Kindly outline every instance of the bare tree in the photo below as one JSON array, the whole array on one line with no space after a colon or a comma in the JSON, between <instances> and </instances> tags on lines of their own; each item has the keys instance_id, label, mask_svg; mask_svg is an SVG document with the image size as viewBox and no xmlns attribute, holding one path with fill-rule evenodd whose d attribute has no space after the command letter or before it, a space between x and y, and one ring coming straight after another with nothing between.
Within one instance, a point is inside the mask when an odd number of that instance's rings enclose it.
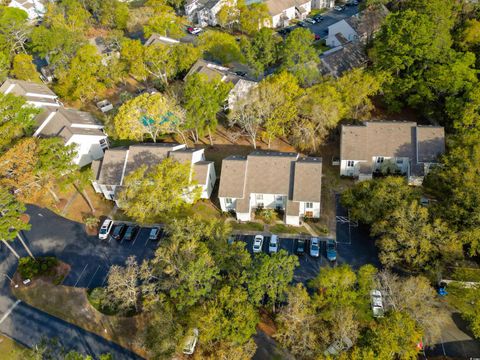
<instances>
[{"instance_id":1,"label":"bare tree","mask_svg":"<svg viewBox=\"0 0 480 360\"><path fill-rule=\"evenodd\" d=\"M116 307L120 312L127 312L133 309L138 310L138 304L140 295L139 278L139 267L134 256L131 256L126 260L125 267L114 265L111 267L108 277L106 291L106 302L108 305Z\"/></svg>"},{"instance_id":2,"label":"bare tree","mask_svg":"<svg viewBox=\"0 0 480 360\"><path fill-rule=\"evenodd\" d=\"M446 320L447 314L445 310L437 299L435 290L430 284L427 278L420 276L401 278L387 270L382 270L377 277L377 285L384 297L384 306L395 309L397 311L408 313L425 332L424 343L434 343L439 337L441 329Z\"/></svg>"}]
</instances>

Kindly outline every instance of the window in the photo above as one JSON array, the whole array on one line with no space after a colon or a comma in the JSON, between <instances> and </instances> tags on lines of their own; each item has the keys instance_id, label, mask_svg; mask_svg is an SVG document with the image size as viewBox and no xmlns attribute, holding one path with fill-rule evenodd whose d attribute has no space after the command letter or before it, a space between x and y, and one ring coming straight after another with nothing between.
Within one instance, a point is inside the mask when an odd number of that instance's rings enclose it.
<instances>
[{"instance_id":1,"label":"window","mask_svg":"<svg viewBox=\"0 0 480 360\"><path fill-rule=\"evenodd\" d=\"M276 202L283 202L283 196L281 195L276 195L275 198Z\"/></svg>"},{"instance_id":2,"label":"window","mask_svg":"<svg viewBox=\"0 0 480 360\"><path fill-rule=\"evenodd\" d=\"M256 194L256 200L258 201L261 200L259 201L263 200L263 194Z\"/></svg>"},{"instance_id":3,"label":"window","mask_svg":"<svg viewBox=\"0 0 480 360\"><path fill-rule=\"evenodd\" d=\"M314 208L313 207L313 203L311 202L306 202L305 204L305 208L310 209Z\"/></svg>"},{"instance_id":4,"label":"window","mask_svg":"<svg viewBox=\"0 0 480 360\"><path fill-rule=\"evenodd\" d=\"M396 161L397 165L403 165L403 159L397 159Z\"/></svg>"},{"instance_id":5,"label":"window","mask_svg":"<svg viewBox=\"0 0 480 360\"><path fill-rule=\"evenodd\" d=\"M350 160L348 160L347 163L347 167L354 167L355 163L354 161Z\"/></svg>"},{"instance_id":6,"label":"window","mask_svg":"<svg viewBox=\"0 0 480 360\"><path fill-rule=\"evenodd\" d=\"M225 201L226 205L231 205L233 203L232 198L225 198Z\"/></svg>"},{"instance_id":7,"label":"window","mask_svg":"<svg viewBox=\"0 0 480 360\"><path fill-rule=\"evenodd\" d=\"M384 157L377 157L377 158L376 162L379 163L383 163L384 161Z\"/></svg>"}]
</instances>

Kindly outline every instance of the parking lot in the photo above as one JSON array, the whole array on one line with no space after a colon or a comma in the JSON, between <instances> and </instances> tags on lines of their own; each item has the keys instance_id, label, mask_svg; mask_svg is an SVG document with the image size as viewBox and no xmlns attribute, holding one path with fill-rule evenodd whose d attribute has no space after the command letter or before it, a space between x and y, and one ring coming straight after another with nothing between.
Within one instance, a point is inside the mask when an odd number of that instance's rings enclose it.
<instances>
[{"instance_id":1,"label":"parking lot","mask_svg":"<svg viewBox=\"0 0 480 360\"><path fill-rule=\"evenodd\" d=\"M87 257L77 262L76 266L71 271L64 281L65 285L89 288L99 287L104 285L108 276L108 271L113 264L123 265L129 256L135 256L140 264L144 259L148 259L152 257L160 239L152 241L149 238L151 227L140 227L134 236L132 240L128 241L123 238L116 240L109 236L108 240L100 240L96 237L95 241L97 242L95 251L102 256L91 259ZM121 223L116 221L114 226L118 226Z\"/></svg>"}]
</instances>

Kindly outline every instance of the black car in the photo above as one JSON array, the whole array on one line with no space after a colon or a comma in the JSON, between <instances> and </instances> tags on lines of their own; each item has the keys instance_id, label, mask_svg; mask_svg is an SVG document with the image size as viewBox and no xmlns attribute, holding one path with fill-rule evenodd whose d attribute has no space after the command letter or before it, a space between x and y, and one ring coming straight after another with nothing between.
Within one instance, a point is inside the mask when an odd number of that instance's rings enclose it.
<instances>
[{"instance_id":1,"label":"black car","mask_svg":"<svg viewBox=\"0 0 480 360\"><path fill-rule=\"evenodd\" d=\"M322 15L320 14L316 14L318 15L313 16L313 19L317 22L319 22L323 20L324 19Z\"/></svg>"},{"instance_id":2,"label":"black car","mask_svg":"<svg viewBox=\"0 0 480 360\"><path fill-rule=\"evenodd\" d=\"M242 77L244 77L248 74L244 71L236 71L235 74Z\"/></svg>"},{"instance_id":3,"label":"black car","mask_svg":"<svg viewBox=\"0 0 480 360\"><path fill-rule=\"evenodd\" d=\"M308 24L305 22L302 21L297 24L299 27L308 27Z\"/></svg>"},{"instance_id":4,"label":"black car","mask_svg":"<svg viewBox=\"0 0 480 360\"><path fill-rule=\"evenodd\" d=\"M296 241L296 245L295 250L296 254L301 255L302 255L305 253L306 241L303 239L297 239Z\"/></svg>"},{"instance_id":5,"label":"black car","mask_svg":"<svg viewBox=\"0 0 480 360\"><path fill-rule=\"evenodd\" d=\"M126 225L124 224L118 224L113 230L112 234L111 232L111 237L116 240L120 240L125 232L126 228Z\"/></svg>"},{"instance_id":6,"label":"black car","mask_svg":"<svg viewBox=\"0 0 480 360\"><path fill-rule=\"evenodd\" d=\"M129 241L133 240L138 230L138 226L136 226L130 225L132 226L128 226L128 227L123 238L125 240Z\"/></svg>"}]
</instances>

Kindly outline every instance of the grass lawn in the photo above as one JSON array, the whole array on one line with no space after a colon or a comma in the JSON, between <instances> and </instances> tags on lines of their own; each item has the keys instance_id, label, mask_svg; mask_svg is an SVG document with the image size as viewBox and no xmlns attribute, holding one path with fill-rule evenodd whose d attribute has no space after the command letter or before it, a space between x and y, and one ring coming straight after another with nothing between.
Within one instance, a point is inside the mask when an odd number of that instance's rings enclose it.
<instances>
[{"instance_id":1,"label":"grass lawn","mask_svg":"<svg viewBox=\"0 0 480 360\"><path fill-rule=\"evenodd\" d=\"M310 234L305 227L301 226L301 227L290 226L283 224L274 224L276 225L270 227L269 229L272 233L277 234L299 234L310 235Z\"/></svg>"},{"instance_id":2,"label":"grass lawn","mask_svg":"<svg viewBox=\"0 0 480 360\"><path fill-rule=\"evenodd\" d=\"M1 358L4 360L22 360L22 355L20 354L16 354L16 352L20 352L21 350L25 349L24 347L8 337L4 336L5 335L0 334L0 350Z\"/></svg>"},{"instance_id":3,"label":"grass lawn","mask_svg":"<svg viewBox=\"0 0 480 360\"><path fill-rule=\"evenodd\" d=\"M128 317L114 316L108 316L101 313L91 306L87 299L86 290L82 289L64 286L56 286L40 280L32 282L31 286L14 289L15 296L21 300L39 309L107 339L115 342L126 348L131 350L146 358L146 353L138 346L138 335L139 331L145 328L145 319L141 316Z\"/></svg>"},{"instance_id":4,"label":"grass lawn","mask_svg":"<svg viewBox=\"0 0 480 360\"><path fill-rule=\"evenodd\" d=\"M264 227L263 224L254 222L250 222L240 223L234 221L230 222L231 225L233 230L244 231L263 231Z\"/></svg>"}]
</instances>

